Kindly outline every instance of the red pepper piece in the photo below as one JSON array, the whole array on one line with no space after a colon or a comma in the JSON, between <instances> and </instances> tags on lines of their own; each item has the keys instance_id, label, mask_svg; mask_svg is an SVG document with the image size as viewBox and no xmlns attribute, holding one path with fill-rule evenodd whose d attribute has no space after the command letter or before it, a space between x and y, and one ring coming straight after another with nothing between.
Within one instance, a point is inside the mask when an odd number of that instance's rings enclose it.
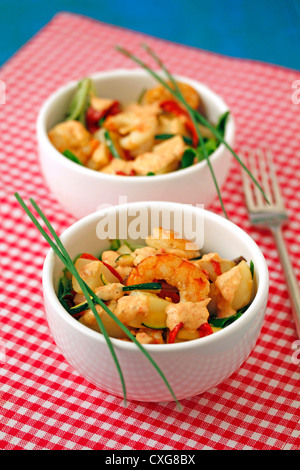
<instances>
[{"instance_id":1,"label":"red pepper piece","mask_svg":"<svg viewBox=\"0 0 300 470\"><path fill-rule=\"evenodd\" d=\"M156 295L159 297L164 299L166 298L170 298L173 303L179 303L180 299L179 293L177 288L173 286L172 286L165 281L164 280L160 280L154 279L153 282L158 282L162 284L162 286L161 291Z\"/></svg>"},{"instance_id":2,"label":"red pepper piece","mask_svg":"<svg viewBox=\"0 0 300 470\"><path fill-rule=\"evenodd\" d=\"M168 343L174 343L176 337L179 331L183 326L183 323L181 322L178 324L170 331L169 336Z\"/></svg>"},{"instance_id":3,"label":"red pepper piece","mask_svg":"<svg viewBox=\"0 0 300 470\"><path fill-rule=\"evenodd\" d=\"M99 120L119 113L121 109L120 108L120 104L118 101L114 101L109 107L103 110L99 111L92 107L91 106L87 109L86 114L86 119L87 129L92 133L96 132L99 128Z\"/></svg>"},{"instance_id":4,"label":"red pepper piece","mask_svg":"<svg viewBox=\"0 0 300 470\"><path fill-rule=\"evenodd\" d=\"M188 119L185 124L186 127L188 131L191 135L192 140L194 148L195 147L197 147L199 142L199 138L197 132L193 123L190 119Z\"/></svg>"},{"instance_id":5,"label":"red pepper piece","mask_svg":"<svg viewBox=\"0 0 300 470\"><path fill-rule=\"evenodd\" d=\"M213 260L211 260L211 263L213 267L215 272L217 275L218 276L222 274L222 270L221 267L220 262Z\"/></svg>"},{"instance_id":6,"label":"red pepper piece","mask_svg":"<svg viewBox=\"0 0 300 470\"><path fill-rule=\"evenodd\" d=\"M198 330L199 332L199 338L207 336L213 333L212 327L207 323L203 323L199 328Z\"/></svg>"},{"instance_id":7,"label":"red pepper piece","mask_svg":"<svg viewBox=\"0 0 300 470\"><path fill-rule=\"evenodd\" d=\"M102 261L102 262L109 270L120 282L121 283L123 283L123 280L119 273L110 265Z\"/></svg>"},{"instance_id":8,"label":"red pepper piece","mask_svg":"<svg viewBox=\"0 0 300 470\"><path fill-rule=\"evenodd\" d=\"M99 120L103 118L105 115L105 111L107 110L99 111L98 111L92 107L89 107L86 112L86 123L88 131L92 133L96 132L99 128Z\"/></svg>"},{"instance_id":9,"label":"red pepper piece","mask_svg":"<svg viewBox=\"0 0 300 470\"><path fill-rule=\"evenodd\" d=\"M88 253L82 253L79 258L81 258L86 259L99 261L99 259L92 255Z\"/></svg>"},{"instance_id":10,"label":"red pepper piece","mask_svg":"<svg viewBox=\"0 0 300 470\"><path fill-rule=\"evenodd\" d=\"M174 114L178 116L183 115L188 116L188 115L187 111L182 108L181 107L177 102L170 100L160 103L160 105L161 109L166 112Z\"/></svg>"},{"instance_id":11,"label":"red pepper piece","mask_svg":"<svg viewBox=\"0 0 300 470\"><path fill-rule=\"evenodd\" d=\"M126 173L122 171L116 171L116 175L127 176L135 176L135 174L134 170L132 170L128 173Z\"/></svg>"},{"instance_id":12,"label":"red pepper piece","mask_svg":"<svg viewBox=\"0 0 300 470\"><path fill-rule=\"evenodd\" d=\"M123 279L122 278L116 270L110 265L102 261L102 262L110 271L116 278L118 278L121 283L123 283ZM100 261L99 259L88 253L84 253L78 258L88 259L94 261Z\"/></svg>"}]
</instances>

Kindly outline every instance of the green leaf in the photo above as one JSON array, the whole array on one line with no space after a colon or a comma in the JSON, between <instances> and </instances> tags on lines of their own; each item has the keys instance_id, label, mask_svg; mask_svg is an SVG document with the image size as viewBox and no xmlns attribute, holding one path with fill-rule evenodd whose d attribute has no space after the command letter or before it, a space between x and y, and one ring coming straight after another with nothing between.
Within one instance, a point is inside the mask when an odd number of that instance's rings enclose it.
<instances>
[{"instance_id":1,"label":"green leaf","mask_svg":"<svg viewBox=\"0 0 300 470\"><path fill-rule=\"evenodd\" d=\"M218 142L214 139L208 139L203 143L207 156L209 156L216 150L218 146ZM197 149L197 157L199 162L205 159L206 158L205 155L204 150L203 148L199 146Z\"/></svg>"},{"instance_id":2,"label":"green leaf","mask_svg":"<svg viewBox=\"0 0 300 470\"><path fill-rule=\"evenodd\" d=\"M121 245L121 241L119 239L115 239L111 241L111 244L109 249L113 251L117 251L120 247Z\"/></svg>"},{"instance_id":3,"label":"green leaf","mask_svg":"<svg viewBox=\"0 0 300 470\"><path fill-rule=\"evenodd\" d=\"M80 164L78 165L85 166L82 163L70 150L66 149L62 154L67 158L75 163Z\"/></svg>"},{"instance_id":4,"label":"green leaf","mask_svg":"<svg viewBox=\"0 0 300 470\"><path fill-rule=\"evenodd\" d=\"M226 123L227 123L230 112L231 111L227 111L221 115L218 122L216 126L216 130L217 130L223 138L225 134Z\"/></svg>"},{"instance_id":5,"label":"green leaf","mask_svg":"<svg viewBox=\"0 0 300 470\"><path fill-rule=\"evenodd\" d=\"M197 152L196 150L192 148L189 148L185 150L181 161L181 169L183 169L193 165L195 157L197 156Z\"/></svg>"},{"instance_id":6,"label":"green leaf","mask_svg":"<svg viewBox=\"0 0 300 470\"><path fill-rule=\"evenodd\" d=\"M157 134L155 135L155 139L160 140L167 140L174 137L180 134L170 134L164 133L166 134ZM192 145L193 143L192 139L188 137L181 135L182 138L187 145Z\"/></svg>"},{"instance_id":7,"label":"green leaf","mask_svg":"<svg viewBox=\"0 0 300 470\"><path fill-rule=\"evenodd\" d=\"M247 310L250 304L249 304L242 308L233 315L229 317L221 318L219 318L212 316L209 319L209 323L210 325L215 327L224 328L236 321L237 319L241 317L243 313Z\"/></svg>"}]
</instances>

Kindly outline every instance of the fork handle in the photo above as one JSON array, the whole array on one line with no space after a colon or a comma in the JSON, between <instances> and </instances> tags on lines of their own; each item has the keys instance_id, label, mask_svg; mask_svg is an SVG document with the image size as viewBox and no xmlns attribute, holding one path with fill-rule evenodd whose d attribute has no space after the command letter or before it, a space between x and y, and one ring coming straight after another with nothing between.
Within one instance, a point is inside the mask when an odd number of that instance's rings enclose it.
<instances>
[{"instance_id":1,"label":"fork handle","mask_svg":"<svg viewBox=\"0 0 300 470\"><path fill-rule=\"evenodd\" d=\"M293 269L288 253L282 232L281 227L273 227L272 231L278 250L279 256L284 272L286 280L291 303L292 311L295 324L298 336L300 339L300 292L298 282Z\"/></svg>"}]
</instances>

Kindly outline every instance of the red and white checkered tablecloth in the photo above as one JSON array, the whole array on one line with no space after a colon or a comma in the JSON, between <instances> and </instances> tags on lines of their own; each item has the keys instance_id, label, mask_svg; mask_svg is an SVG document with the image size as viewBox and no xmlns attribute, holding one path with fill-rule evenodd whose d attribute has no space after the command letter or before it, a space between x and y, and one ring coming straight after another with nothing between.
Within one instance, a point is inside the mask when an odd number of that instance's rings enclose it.
<instances>
[{"instance_id":1,"label":"red and white checkered tablecloth","mask_svg":"<svg viewBox=\"0 0 300 470\"><path fill-rule=\"evenodd\" d=\"M1 206L1 264L0 395L1 405L0 448L28 450L52 449L71 450L79 449L124 450L281 449L294 450L300 447L299 398L300 356L295 349L297 339L284 278L273 239L268 231L259 231L250 225L244 203L240 167L233 161L230 175L222 192L229 217L251 235L261 248L267 260L270 271L270 295L265 319L260 337L253 351L241 368L222 384L201 395L182 401L183 411L179 411L174 404L153 404L130 402L125 409L120 399L103 392L82 378L63 358L50 335L44 312L41 284L42 265L49 248L13 197L17 190L25 200L34 197L60 234L75 220L64 212L47 188L40 172L36 146L35 123L40 106L50 93L66 82L98 71L121 67L136 68L134 64L115 50L115 45L122 45L145 57L139 45L145 41L154 48L172 71L204 82L223 97L233 111L237 125L236 150L245 145L255 147L263 142L271 145L274 152L281 186L291 219L284 233L296 273L300 280L300 105L292 85L300 76L300 72L252 61L234 59L157 39L72 14L63 13L58 15L0 69L0 79L6 84L6 104L0 104ZM221 213L218 200L209 209Z\"/></svg>"}]
</instances>

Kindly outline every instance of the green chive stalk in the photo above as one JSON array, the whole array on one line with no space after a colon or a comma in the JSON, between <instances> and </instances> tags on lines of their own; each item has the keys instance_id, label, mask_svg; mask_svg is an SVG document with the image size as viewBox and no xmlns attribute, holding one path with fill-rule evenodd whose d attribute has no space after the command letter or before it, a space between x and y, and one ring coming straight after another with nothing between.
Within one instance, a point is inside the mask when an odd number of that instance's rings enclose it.
<instances>
[{"instance_id":1,"label":"green chive stalk","mask_svg":"<svg viewBox=\"0 0 300 470\"><path fill-rule=\"evenodd\" d=\"M45 224L54 239L54 242L43 228L29 208L17 192L15 196L19 203L36 227L65 266L76 279L83 293L90 308L94 314L99 327L105 339L111 353L121 380L125 405L126 403L126 389L124 377L110 338L107 333L100 316L97 311L95 305L96 304L100 305L106 312L136 345L153 366L161 377L170 392L178 407L181 409L181 406L176 397L169 383L163 373L150 355L140 343L136 339L129 330L107 306L93 291L80 276L72 260L56 232L46 217L33 199L29 199L32 205Z\"/></svg>"},{"instance_id":2,"label":"green chive stalk","mask_svg":"<svg viewBox=\"0 0 300 470\"><path fill-rule=\"evenodd\" d=\"M219 187L210 162L198 124L199 122L210 130L219 142L223 143L241 166L247 173L261 192L265 200L269 202L263 190L258 182L240 158L225 140L222 134L212 125L198 112L189 106L184 97L176 81L161 60L149 46L143 44L142 46L161 68L171 82L174 88L167 83L158 73L153 70L144 62L136 56L118 45L116 49L121 53L132 60L145 70L162 85L179 101L184 105L196 129L200 144L211 173L224 214L227 216L222 199Z\"/></svg>"}]
</instances>

